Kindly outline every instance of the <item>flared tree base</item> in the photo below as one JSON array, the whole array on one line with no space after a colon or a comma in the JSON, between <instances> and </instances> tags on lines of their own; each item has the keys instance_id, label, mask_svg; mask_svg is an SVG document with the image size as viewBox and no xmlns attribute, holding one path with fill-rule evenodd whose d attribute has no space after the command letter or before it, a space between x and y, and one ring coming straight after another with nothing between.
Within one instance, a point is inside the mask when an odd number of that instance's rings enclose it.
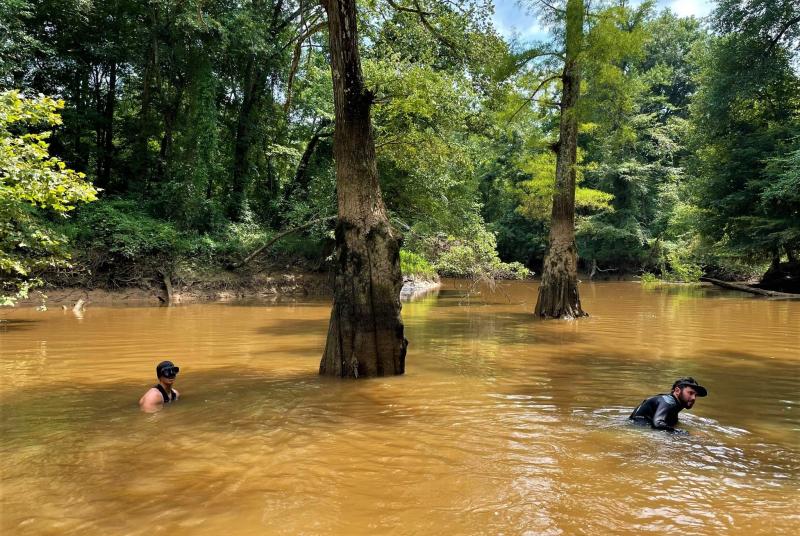
<instances>
[{"instance_id":1,"label":"flared tree base","mask_svg":"<svg viewBox=\"0 0 800 536\"><path fill-rule=\"evenodd\" d=\"M589 315L582 310L577 284L577 252L573 242L564 246L552 245L545 259L544 268L535 311L536 316L545 318L573 319Z\"/></svg>"},{"instance_id":2,"label":"flared tree base","mask_svg":"<svg viewBox=\"0 0 800 536\"><path fill-rule=\"evenodd\" d=\"M383 223L367 231L341 222L337 228L337 271L334 290L334 303L331 315L327 340L319 371L321 375L346 378L355 378L399 375L404 373L407 342L400 313L401 307L399 296L402 279L400 273L398 240L392 236L388 223Z\"/></svg>"}]
</instances>

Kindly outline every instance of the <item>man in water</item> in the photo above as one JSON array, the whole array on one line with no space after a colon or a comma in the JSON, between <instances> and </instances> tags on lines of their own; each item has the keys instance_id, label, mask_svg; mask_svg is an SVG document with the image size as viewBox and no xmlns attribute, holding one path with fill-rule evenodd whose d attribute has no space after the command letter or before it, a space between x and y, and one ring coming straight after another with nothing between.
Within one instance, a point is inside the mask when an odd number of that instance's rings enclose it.
<instances>
[{"instance_id":1,"label":"man in water","mask_svg":"<svg viewBox=\"0 0 800 536\"><path fill-rule=\"evenodd\" d=\"M152 413L161 410L164 404L170 403L176 401L179 397L179 392L172 387L180 367L175 366L171 361L163 361L156 366L157 379L159 383L150 388L141 398L139 402L140 409L148 413Z\"/></svg>"},{"instance_id":2,"label":"man in water","mask_svg":"<svg viewBox=\"0 0 800 536\"><path fill-rule=\"evenodd\" d=\"M648 423L655 429L673 432L678 421L678 413L684 409L691 409L695 403L696 397L707 397L707 390L696 382L692 377L680 378L674 382L670 393L657 395L643 401L633 412L629 418L637 422Z\"/></svg>"}]
</instances>

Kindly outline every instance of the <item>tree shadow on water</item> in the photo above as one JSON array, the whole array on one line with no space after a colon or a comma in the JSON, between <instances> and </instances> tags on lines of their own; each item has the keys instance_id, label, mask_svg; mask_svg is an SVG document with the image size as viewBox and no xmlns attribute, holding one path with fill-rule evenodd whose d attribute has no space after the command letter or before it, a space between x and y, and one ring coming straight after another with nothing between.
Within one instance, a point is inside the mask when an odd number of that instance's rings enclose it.
<instances>
[{"instance_id":1,"label":"tree shadow on water","mask_svg":"<svg viewBox=\"0 0 800 536\"><path fill-rule=\"evenodd\" d=\"M578 344L588 342L589 334L582 332L571 322L553 321L540 321L531 314L508 311L501 312L473 310L454 313L448 313L446 317L437 318L435 322L429 321L418 324L411 323L412 328L409 332L409 340L413 336L437 340L442 340L473 337L477 340L502 344L522 344L556 346Z\"/></svg>"},{"instance_id":2,"label":"tree shadow on water","mask_svg":"<svg viewBox=\"0 0 800 536\"><path fill-rule=\"evenodd\" d=\"M0 319L0 333L8 332L13 331L18 331L27 330L33 328L35 324L39 323L41 321L39 320L11 319Z\"/></svg>"},{"instance_id":3,"label":"tree shadow on water","mask_svg":"<svg viewBox=\"0 0 800 536\"><path fill-rule=\"evenodd\" d=\"M323 319L280 319L273 325L262 326L255 329L255 333L261 335L271 335L292 336L312 334L321 334L323 337L327 331L329 319L327 316Z\"/></svg>"}]
</instances>

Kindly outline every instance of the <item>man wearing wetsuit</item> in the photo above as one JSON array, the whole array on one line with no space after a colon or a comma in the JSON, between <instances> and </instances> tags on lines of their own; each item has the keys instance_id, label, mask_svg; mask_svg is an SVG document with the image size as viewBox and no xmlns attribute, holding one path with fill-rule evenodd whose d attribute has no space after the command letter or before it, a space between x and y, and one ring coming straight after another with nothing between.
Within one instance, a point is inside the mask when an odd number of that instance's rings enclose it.
<instances>
[{"instance_id":1,"label":"man wearing wetsuit","mask_svg":"<svg viewBox=\"0 0 800 536\"><path fill-rule=\"evenodd\" d=\"M157 376L159 383L150 388L140 399L139 404L141 410L150 413L155 412L163 408L163 405L176 401L179 397L179 392L172 387L180 367L175 366L171 361L163 361L157 365L156 370Z\"/></svg>"},{"instance_id":2,"label":"man wearing wetsuit","mask_svg":"<svg viewBox=\"0 0 800 536\"><path fill-rule=\"evenodd\" d=\"M629 418L637 422L648 423L655 429L671 431L675 431L674 427L678 421L678 413L684 409L691 409L694 404L696 397L707 397L707 389L701 386L691 377L683 377L674 382L670 393L657 395L643 401L633 412Z\"/></svg>"}]
</instances>

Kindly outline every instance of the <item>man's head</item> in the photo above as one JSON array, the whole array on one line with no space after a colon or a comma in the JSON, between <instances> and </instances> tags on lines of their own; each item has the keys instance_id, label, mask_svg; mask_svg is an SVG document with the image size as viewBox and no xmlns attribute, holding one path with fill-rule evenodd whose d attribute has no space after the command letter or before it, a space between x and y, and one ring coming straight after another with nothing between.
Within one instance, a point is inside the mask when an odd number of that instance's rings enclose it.
<instances>
[{"instance_id":1,"label":"man's head","mask_svg":"<svg viewBox=\"0 0 800 536\"><path fill-rule=\"evenodd\" d=\"M689 409L693 407L696 397L703 397L707 396L707 390L696 382L693 377L683 377L685 378L680 378L673 383L672 390L672 394L678 401L682 408Z\"/></svg>"},{"instance_id":2,"label":"man's head","mask_svg":"<svg viewBox=\"0 0 800 536\"><path fill-rule=\"evenodd\" d=\"M179 371L179 367L175 366L172 362L167 360L159 363L156 368L157 378L158 376L159 381L163 381L170 385L174 382L176 376Z\"/></svg>"}]
</instances>

